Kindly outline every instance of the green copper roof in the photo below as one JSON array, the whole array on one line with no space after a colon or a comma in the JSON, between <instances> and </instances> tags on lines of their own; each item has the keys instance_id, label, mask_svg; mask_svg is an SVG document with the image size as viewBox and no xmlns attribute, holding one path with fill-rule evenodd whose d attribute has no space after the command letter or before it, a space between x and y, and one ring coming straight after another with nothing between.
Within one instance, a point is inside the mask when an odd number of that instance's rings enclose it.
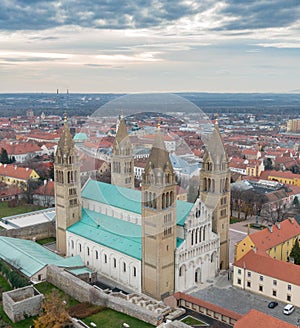
<instances>
[{"instance_id":1,"label":"green copper roof","mask_svg":"<svg viewBox=\"0 0 300 328\"><path fill-rule=\"evenodd\" d=\"M78 256L67 258L66 259L52 252L44 247L33 241L7 237L0 237L0 258L19 270L28 277L32 276L43 268L49 264L54 264L58 266L67 267L75 267L84 265L80 257Z\"/></svg>"},{"instance_id":2,"label":"green copper roof","mask_svg":"<svg viewBox=\"0 0 300 328\"><path fill-rule=\"evenodd\" d=\"M178 238L177 236L176 241L176 248L177 248L183 243L184 239Z\"/></svg>"},{"instance_id":3,"label":"green copper roof","mask_svg":"<svg viewBox=\"0 0 300 328\"><path fill-rule=\"evenodd\" d=\"M90 199L98 202L106 204L132 212L137 213L141 213L141 192L136 190L124 188L119 186L114 185L100 182L93 180L89 180L84 187L82 191L82 198Z\"/></svg>"},{"instance_id":4,"label":"green copper roof","mask_svg":"<svg viewBox=\"0 0 300 328\"><path fill-rule=\"evenodd\" d=\"M82 198L90 199L98 202L106 204L132 212L139 214L141 214L141 191L126 188L93 180L89 180L84 187L82 191ZM176 215L177 225L183 226L187 216L194 205L195 204L176 200Z\"/></svg>"},{"instance_id":5,"label":"green copper roof","mask_svg":"<svg viewBox=\"0 0 300 328\"><path fill-rule=\"evenodd\" d=\"M93 271L85 267L81 268L72 269L68 270L68 271L77 276L83 274L90 273L94 272Z\"/></svg>"},{"instance_id":6,"label":"green copper roof","mask_svg":"<svg viewBox=\"0 0 300 328\"><path fill-rule=\"evenodd\" d=\"M182 226L184 226L185 221L192 208L194 205L195 204L183 201L176 200L176 209L177 225Z\"/></svg>"},{"instance_id":7,"label":"green copper roof","mask_svg":"<svg viewBox=\"0 0 300 328\"><path fill-rule=\"evenodd\" d=\"M88 137L86 133L80 132L78 134L77 132L73 138L74 141L84 141L88 140Z\"/></svg>"},{"instance_id":8,"label":"green copper roof","mask_svg":"<svg viewBox=\"0 0 300 328\"><path fill-rule=\"evenodd\" d=\"M67 229L70 232L112 249L125 254L136 259L141 260L141 226L122 220L92 211L91 210L83 209L82 214L82 219Z\"/></svg>"}]
</instances>

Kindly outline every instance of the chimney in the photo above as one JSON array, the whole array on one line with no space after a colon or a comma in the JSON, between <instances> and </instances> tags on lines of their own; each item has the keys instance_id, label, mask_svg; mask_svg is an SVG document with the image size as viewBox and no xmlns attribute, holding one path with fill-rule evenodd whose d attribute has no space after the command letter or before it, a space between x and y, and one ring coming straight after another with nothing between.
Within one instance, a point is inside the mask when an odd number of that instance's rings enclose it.
<instances>
[{"instance_id":1,"label":"chimney","mask_svg":"<svg viewBox=\"0 0 300 328\"><path fill-rule=\"evenodd\" d=\"M280 229L280 222L276 222L276 226L279 231Z\"/></svg>"},{"instance_id":2,"label":"chimney","mask_svg":"<svg viewBox=\"0 0 300 328\"><path fill-rule=\"evenodd\" d=\"M268 226L269 231L272 233L273 227L272 223L271 225L270 223Z\"/></svg>"},{"instance_id":3,"label":"chimney","mask_svg":"<svg viewBox=\"0 0 300 328\"><path fill-rule=\"evenodd\" d=\"M290 221L293 225L294 221L294 218L289 218Z\"/></svg>"},{"instance_id":4,"label":"chimney","mask_svg":"<svg viewBox=\"0 0 300 328\"><path fill-rule=\"evenodd\" d=\"M257 250L255 246L252 248L254 253L256 254Z\"/></svg>"}]
</instances>

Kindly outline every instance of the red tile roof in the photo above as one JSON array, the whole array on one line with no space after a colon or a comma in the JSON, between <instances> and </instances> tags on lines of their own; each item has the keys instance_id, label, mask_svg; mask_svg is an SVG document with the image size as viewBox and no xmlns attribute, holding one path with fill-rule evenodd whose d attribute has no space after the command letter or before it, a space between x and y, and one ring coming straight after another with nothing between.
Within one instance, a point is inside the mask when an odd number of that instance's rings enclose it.
<instances>
[{"instance_id":1,"label":"red tile roof","mask_svg":"<svg viewBox=\"0 0 300 328\"><path fill-rule=\"evenodd\" d=\"M235 312L221 307L203 300L181 292L177 292L173 295L177 300L181 300L182 299L186 301L197 305L202 306L210 310L217 312L233 319L237 320L242 317L241 316L241 315Z\"/></svg>"},{"instance_id":2,"label":"red tile roof","mask_svg":"<svg viewBox=\"0 0 300 328\"><path fill-rule=\"evenodd\" d=\"M44 184L38 188L35 192L35 194L41 195L54 196L54 181L46 181L46 184Z\"/></svg>"},{"instance_id":3,"label":"red tile roof","mask_svg":"<svg viewBox=\"0 0 300 328\"><path fill-rule=\"evenodd\" d=\"M27 180L29 179L31 174L32 174L33 170L29 168L19 167L15 165L5 164L0 164L0 175L14 178L18 179Z\"/></svg>"},{"instance_id":4,"label":"red tile roof","mask_svg":"<svg viewBox=\"0 0 300 328\"><path fill-rule=\"evenodd\" d=\"M21 194L23 191L19 188L16 186L10 186L6 188L0 190L0 198L11 196L13 196Z\"/></svg>"},{"instance_id":5,"label":"red tile roof","mask_svg":"<svg viewBox=\"0 0 300 328\"><path fill-rule=\"evenodd\" d=\"M41 151L41 147L39 147L36 143L32 142L21 142L13 143L1 142L0 144L0 148L5 148L9 156L25 154L38 152Z\"/></svg>"},{"instance_id":6,"label":"red tile roof","mask_svg":"<svg viewBox=\"0 0 300 328\"><path fill-rule=\"evenodd\" d=\"M261 312L254 309L253 309L248 312L248 313L238 320L234 326L234 328L255 328L253 327L260 328L260 327L267 328L295 328L295 326L279 319Z\"/></svg>"},{"instance_id":7,"label":"red tile roof","mask_svg":"<svg viewBox=\"0 0 300 328\"><path fill-rule=\"evenodd\" d=\"M293 179L297 178L300 179L300 174L295 174L290 171L278 171L272 170L270 171L264 171L266 172L265 174L269 176L267 177L273 176L271 177L285 178L289 179Z\"/></svg>"},{"instance_id":8,"label":"red tile roof","mask_svg":"<svg viewBox=\"0 0 300 328\"><path fill-rule=\"evenodd\" d=\"M252 271L263 275L277 279L283 281L296 285L300 286L300 266L292 263L279 260L273 258L263 252L251 250L240 259L232 264L234 266Z\"/></svg>"},{"instance_id":9,"label":"red tile roof","mask_svg":"<svg viewBox=\"0 0 300 328\"><path fill-rule=\"evenodd\" d=\"M292 219L287 219L279 223L280 230L276 225L272 225L272 233L268 227L264 229L253 233L249 235L250 238L254 243L257 250L265 251L290 239L296 236L300 235L300 227L298 223L295 219L291 218Z\"/></svg>"}]
</instances>

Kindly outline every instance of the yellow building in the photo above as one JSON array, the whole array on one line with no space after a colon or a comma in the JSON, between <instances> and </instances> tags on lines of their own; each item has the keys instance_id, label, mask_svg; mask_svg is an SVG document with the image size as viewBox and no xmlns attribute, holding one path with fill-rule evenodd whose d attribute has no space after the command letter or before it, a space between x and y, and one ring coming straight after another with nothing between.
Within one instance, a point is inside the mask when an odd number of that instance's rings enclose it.
<instances>
[{"instance_id":1,"label":"yellow building","mask_svg":"<svg viewBox=\"0 0 300 328\"><path fill-rule=\"evenodd\" d=\"M235 261L237 261L250 251L250 250L255 249L258 251L264 252L273 258L284 261L287 261L291 250L295 242L296 238L300 238L300 227L298 223L295 219L291 218L283 221L274 225L246 236L243 240L236 244L235 251Z\"/></svg>"},{"instance_id":2,"label":"yellow building","mask_svg":"<svg viewBox=\"0 0 300 328\"><path fill-rule=\"evenodd\" d=\"M268 173L267 172L268 178L268 180L272 180L280 182L284 184L288 184L295 185L300 187L300 174L295 174L290 171L275 171L273 170Z\"/></svg>"},{"instance_id":3,"label":"yellow building","mask_svg":"<svg viewBox=\"0 0 300 328\"><path fill-rule=\"evenodd\" d=\"M281 302L287 302L299 307L300 305L300 266L289 262L282 261L272 258L261 252L253 250L237 261L233 264L233 286L240 288L248 292L255 293L268 298L274 299Z\"/></svg>"},{"instance_id":4,"label":"yellow building","mask_svg":"<svg viewBox=\"0 0 300 328\"><path fill-rule=\"evenodd\" d=\"M22 187L26 186L28 180L33 179L39 179L39 175L32 169L21 167L19 167L15 165L8 164L4 164L0 163L0 181L10 185L14 184L20 186L18 187Z\"/></svg>"},{"instance_id":5,"label":"yellow building","mask_svg":"<svg viewBox=\"0 0 300 328\"><path fill-rule=\"evenodd\" d=\"M294 119L292 120L288 120L287 123L287 132L299 132L300 130L300 119Z\"/></svg>"}]
</instances>

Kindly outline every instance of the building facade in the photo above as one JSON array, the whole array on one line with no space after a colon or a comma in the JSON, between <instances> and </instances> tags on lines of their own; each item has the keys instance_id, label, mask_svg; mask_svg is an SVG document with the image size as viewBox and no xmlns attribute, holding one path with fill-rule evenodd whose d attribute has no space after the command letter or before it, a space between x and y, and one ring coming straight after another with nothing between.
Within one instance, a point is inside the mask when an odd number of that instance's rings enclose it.
<instances>
[{"instance_id":1,"label":"building facade","mask_svg":"<svg viewBox=\"0 0 300 328\"><path fill-rule=\"evenodd\" d=\"M115 179L113 185L88 179L82 190L78 190L77 205L68 212L70 201L68 180L61 181L61 176L67 177L71 169L68 162L61 159L62 153L73 153L73 174L78 171L74 155L74 144L69 140L66 123L64 127L65 134L60 142L55 162L56 178L57 217L58 245L62 245L65 237L66 255L71 256L80 255L85 264L102 275L111 279L119 286L127 286L129 289L149 295L156 299L161 299L175 291L183 291L194 287L198 287L208 279L217 275L220 267L220 236L226 241L223 235L224 228L220 222L221 233L213 228L213 210L199 198L193 203L176 200L176 188L173 167L161 136L158 132L145 168L141 191L124 187L122 179ZM118 159L122 171L129 160L123 161ZM226 184L226 168L220 176ZM228 195L228 190L220 192L224 198ZM66 143L71 143L64 152L62 150ZM134 170L129 172L133 180ZM115 143L114 148L120 145Z\"/></svg>"}]
</instances>

